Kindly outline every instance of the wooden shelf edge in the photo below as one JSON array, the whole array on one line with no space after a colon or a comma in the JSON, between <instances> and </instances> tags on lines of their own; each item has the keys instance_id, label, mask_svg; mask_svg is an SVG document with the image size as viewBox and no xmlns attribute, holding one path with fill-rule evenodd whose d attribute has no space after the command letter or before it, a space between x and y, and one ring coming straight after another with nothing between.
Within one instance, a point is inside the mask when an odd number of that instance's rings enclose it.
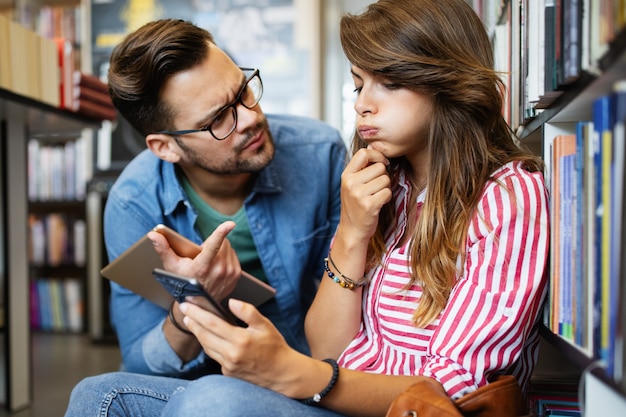
<instances>
[{"instance_id":1,"label":"wooden shelf edge","mask_svg":"<svg viewBox=\"0 0 626 417\"><path fill-rule=\"evenodd\" d=\"M602 86L598 86L596 82L608 75L610 79L622 77L626 76L621 69L624 63L626 52L626 26L616 35L615 39L611 42L609 50L598 62L599 74L590 73L589 71L583 70L576 81L569 85L562 86L562 93L551 104L535 117L525 121L523 125L518 129L520 140L531 135L542 127L546 123L556 118L573 102L582 96L586 92L592 89L595 95L608 94L611 82L604 82ZM576 119L576 115L571 118Z\"/></svg>"},{"instance_id":2,"label":"wooden shelf edge","mask_svg":"<svg viewBox=\"0 0 626 417\"><path fill-rule=\"evenodd\" d=\"M590 368L589 372L595 376L610 389L622 397L626 399L626 394L618 384L611 378L607 375L604 368L600 366L596 366L589 368L597 361L588 356L585 352L578 347L554 333L547 327L543 323L540 327L540 334L542 338L555 347L558 351L562 352L564 356L582 372Z\"/></svg>"},{"instance_id":3,"label":"wooden shelf edge","mask_svg":"<svg viewBox=\"0 0 626 417\"><path fill-rule=\"evenodd\" d=\"M59 108L37 100L24 96L3 88L0 88L0 99L4 99L12 102L21 104L27 107L47 112L48 113L54 114L67 119L71 119L77 122L88 125L93 128L99 128L101 121L87 117L78 113Z\"/></svg>"}]
</instances>

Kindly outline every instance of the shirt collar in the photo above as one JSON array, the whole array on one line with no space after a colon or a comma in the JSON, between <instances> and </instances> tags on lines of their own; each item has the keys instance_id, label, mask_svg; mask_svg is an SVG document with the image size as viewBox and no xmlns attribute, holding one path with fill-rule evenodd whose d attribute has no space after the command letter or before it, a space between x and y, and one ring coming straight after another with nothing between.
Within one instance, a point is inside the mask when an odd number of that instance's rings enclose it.
<instances>
[{"instance_id":1,"label":"shirt collar","mask_svg":"<svg viewBox=\"0 0 626 417\"><path fill-rule=\"evenodd\" d=\"M164 179L164 184L172 184L172 186L168 186L163 190L164 198L164 215L170 215L175 211L179 204L190 204L178 176L183 175L179 168L174 164L167 162L162 162L162 175ZM282 187L278 171L273 160L264 169L260 171L256 179L251 195L255 193L264 194L282 193Z\"/></svg>"}]
</instances>

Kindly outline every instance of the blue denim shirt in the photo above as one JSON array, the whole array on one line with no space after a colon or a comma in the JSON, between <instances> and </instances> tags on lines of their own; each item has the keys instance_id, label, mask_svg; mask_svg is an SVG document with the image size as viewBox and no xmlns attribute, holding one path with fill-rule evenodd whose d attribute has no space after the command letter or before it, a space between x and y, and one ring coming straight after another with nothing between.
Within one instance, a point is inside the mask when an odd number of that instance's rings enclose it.
<instances>
[{"instance_id":1,"label":"blue denim shirt","mask_svg":"<svg viewBox=\"0 0 626 417\"><path fill-rule=\"evenodd\" d=\"M291 346L304 353L309 352L304 333L304 316L314 296L317 284L323 273L323 261L339 220L340 208L340 177L346 162L346 149L339 133L324 123L304 117L267 115L276 148L275 156L271 163L259 173L253 188L244 205L252 236L269 283L277 289L276 302L268 307L278 319L273 321ZM109 193L104 212L104 235L109 260L113 260L160 222L199 243L203 241L195 227L197 214L191 205L177 177L177 167L156 157L150 150L144 150L126 166ZM111 281L111 319L119 340L124 370L132 372L193 378L208 372L215 365L202 353L191 362L183 363L166 341L162 328L167 311Z\"/></svg>"}]
</instances>

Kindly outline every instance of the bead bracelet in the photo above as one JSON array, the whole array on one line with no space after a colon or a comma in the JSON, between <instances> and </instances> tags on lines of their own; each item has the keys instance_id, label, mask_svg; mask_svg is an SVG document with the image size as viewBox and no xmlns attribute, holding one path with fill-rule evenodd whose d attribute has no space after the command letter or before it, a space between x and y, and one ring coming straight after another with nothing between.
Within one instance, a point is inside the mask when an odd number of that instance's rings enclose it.
<instances>
[{"instance_id":1,"label":"bead bracelet","mask_svg":"<svg viewBox=\"0 0 626 417\"><path fill-rule=\"evenodd\" d=\"M364 286L367 282L365 276L357 282L353 280L342 274L333 261L331 257L329 251L328 257L324 259L324 268L327 273L328 277L338 284L342 287L351 290ZM337 272L337 274L333 273L330 269L329 262Z\"/></svg>"},{"instance_id":2,"label":"bead bracelet","mask_svg":"<svg viewBox=\"0 0 626 417\"><path fill-rule=\"evenodd\" d=\"M337 379L338 379L339 369L337 362L333 359L328 358L322 360L332 366L332 375L330 380L326 387L320 392L315 394L311 397L306 399L300 400L303 403L307 405L317 405L332 389L336 383Z\"/></svg>"}]
</instances>

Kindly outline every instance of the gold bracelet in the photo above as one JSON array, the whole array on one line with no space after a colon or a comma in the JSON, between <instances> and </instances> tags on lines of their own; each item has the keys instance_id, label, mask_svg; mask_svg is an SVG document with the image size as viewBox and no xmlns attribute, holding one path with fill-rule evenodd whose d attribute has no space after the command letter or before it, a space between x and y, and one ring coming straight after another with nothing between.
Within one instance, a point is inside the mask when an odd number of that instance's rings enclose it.
<instances>
[{"instance_id":1,"label":"gold bracelet","mask_svg":"<svg viewBox=\"0 0 626 417\"><path fill-rule=\"evenodd\" d=\"M328 277L338 284L342 287L351 290L367 285L366 277L361 278L358 282L353 280L341 273L333 261L329 251L328 257L324 258L324 269L326 270ZM337 273L337 275L331 271L329 267L329 261Z\"/></svg>"}]
</instances>

